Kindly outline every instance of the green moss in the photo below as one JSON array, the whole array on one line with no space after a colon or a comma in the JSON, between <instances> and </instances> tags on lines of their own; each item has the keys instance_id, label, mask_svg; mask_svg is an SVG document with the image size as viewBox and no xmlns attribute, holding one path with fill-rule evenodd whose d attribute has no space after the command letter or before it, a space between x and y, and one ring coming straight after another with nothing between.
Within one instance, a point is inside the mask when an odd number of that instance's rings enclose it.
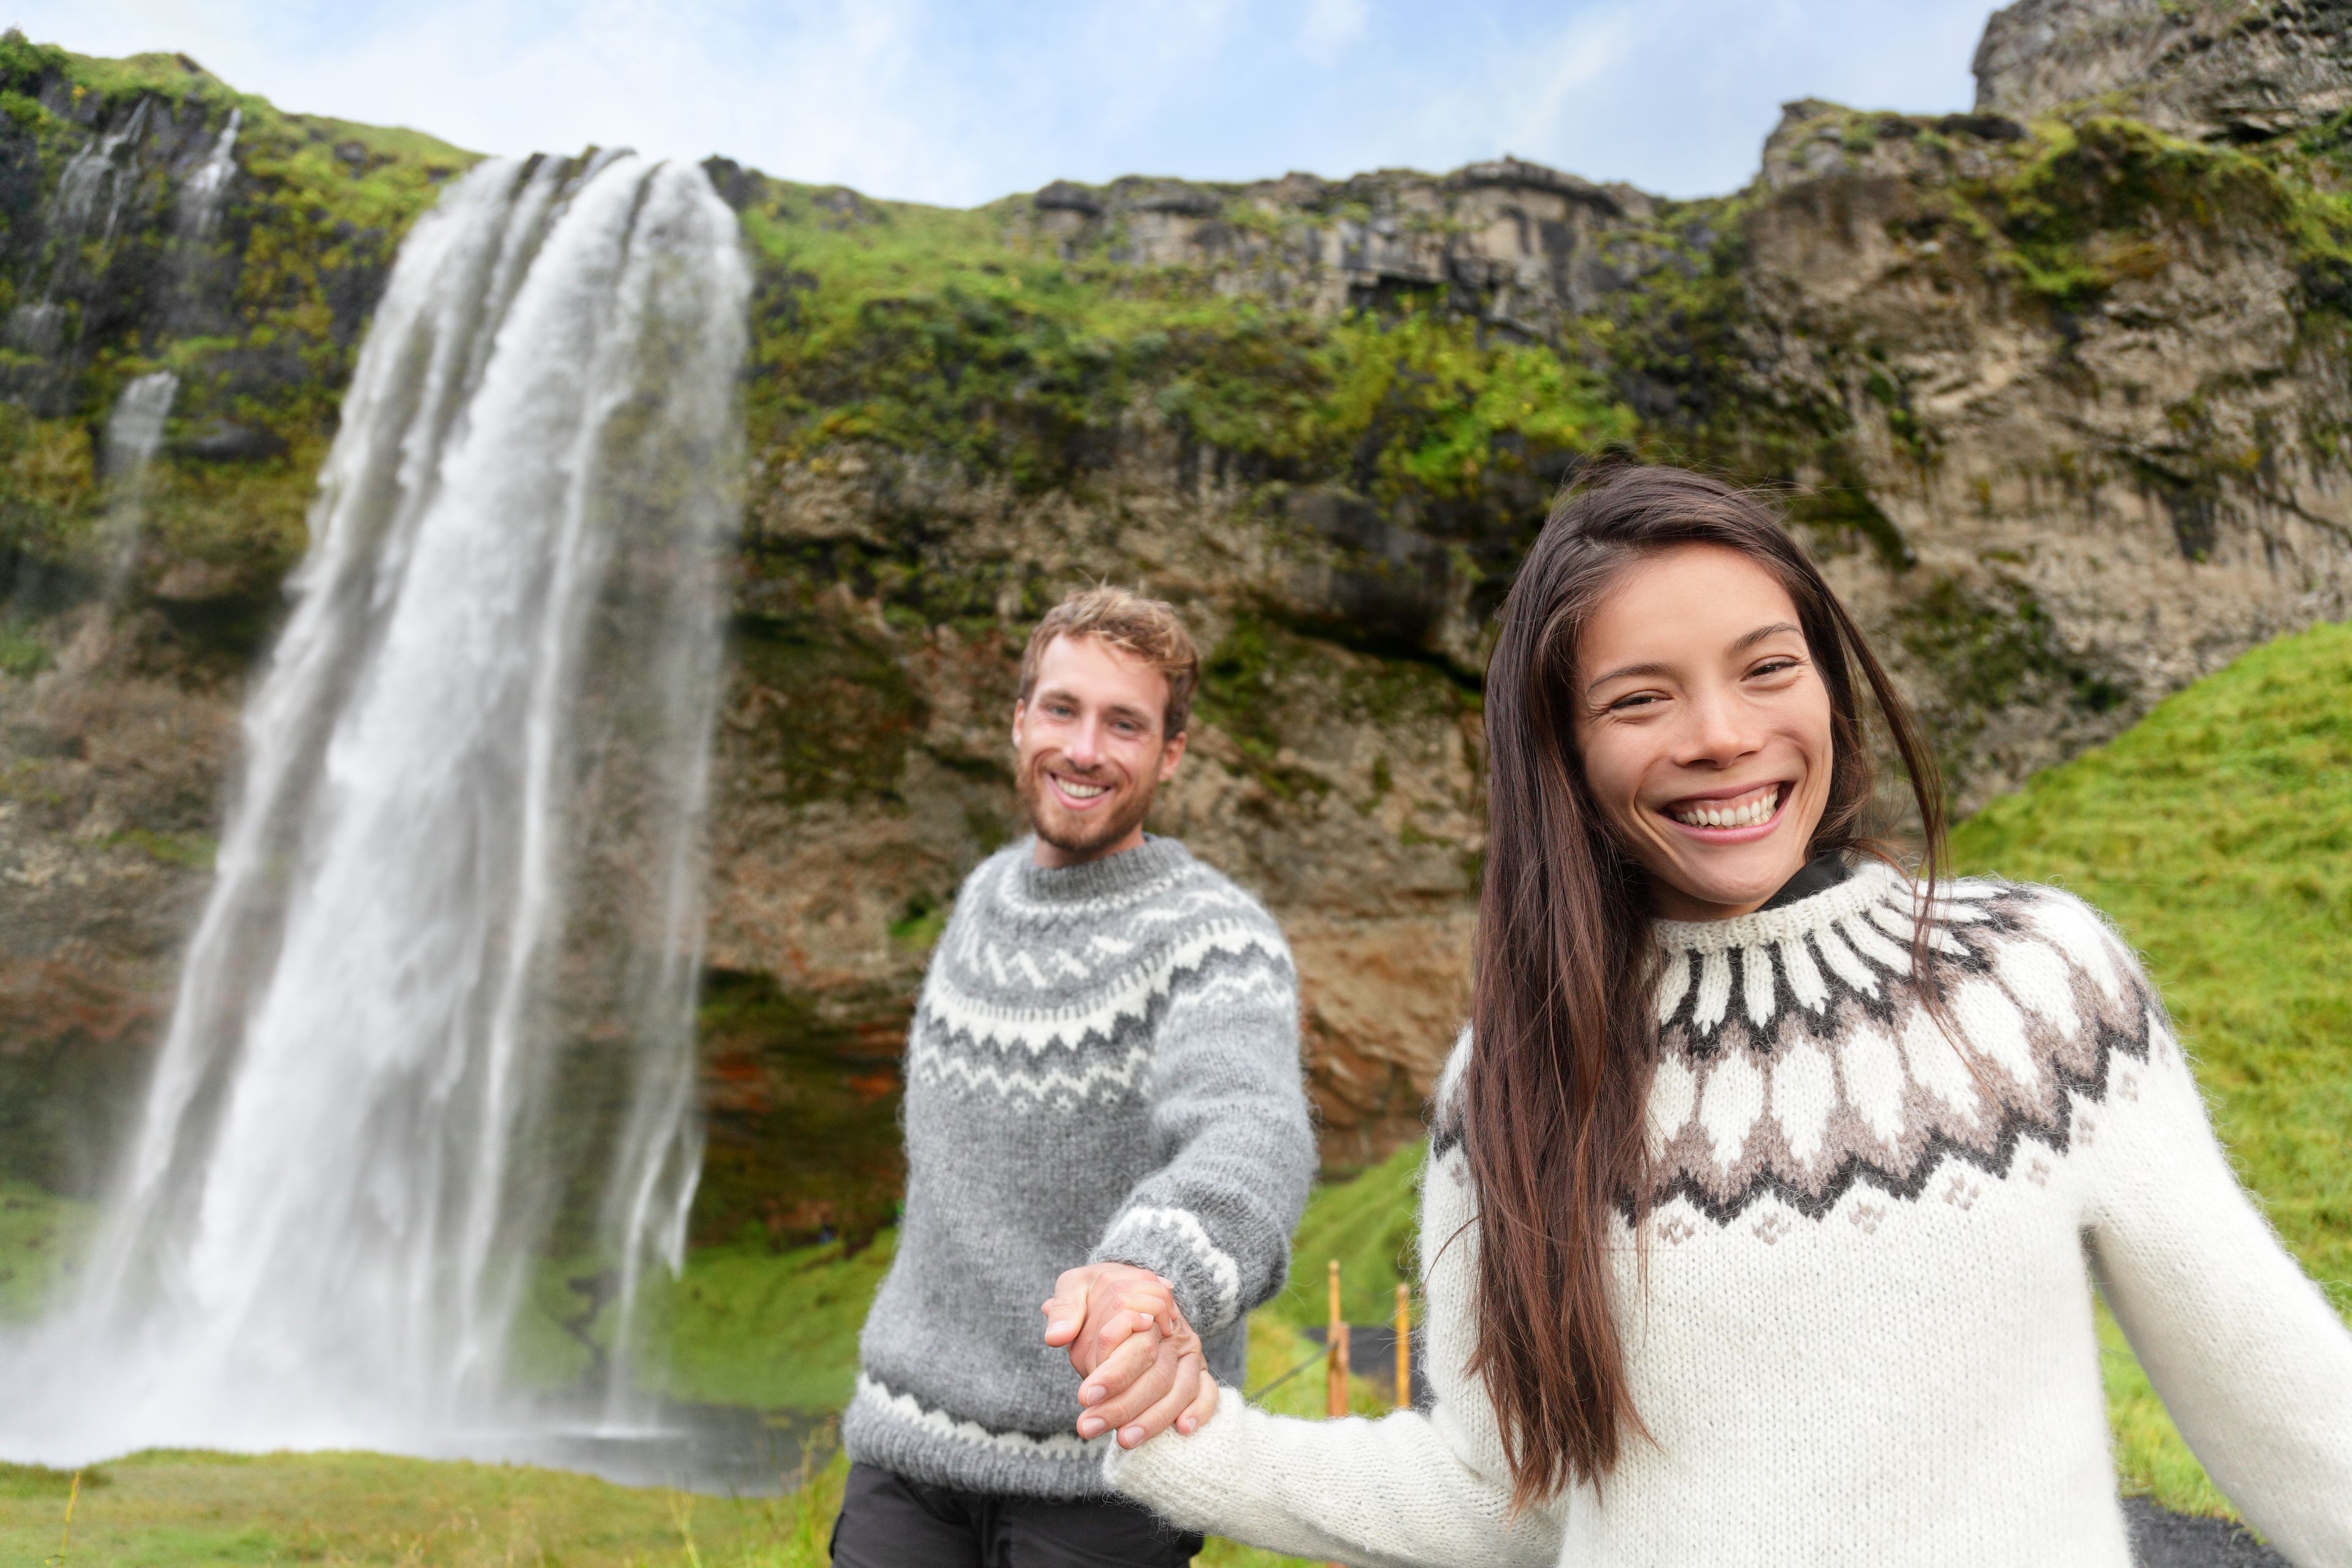
<instances>
[{"instance_id":1,"label":"green moss","mask_svg":"<svg viewBox=\"0 0 2352 1568\"><path fill-rule=\"evenodd\" d=\"M2181 140L2129 119L2090 113L2070 121L2038 121L1990 179L1955 182L1935 198L1940 211L1983 250L1985 262L2049 304L2070 313L2091 308L2126 279L2155 276L2171 266L2188 242L2231 247L2242 234L2283 234L2305 261L2320 265L2347 257L2352 214L2344 197L2313 181L2307 162L2288 144L2262 153Z\"/></svg>"},{"instance_id":2,"label":"green moss","mask_svg":"<svg viewBox=\"0 0 2352 1568\"><path fill-rule=\"evenodd\" d=\"M204 833L166 833L134 827L116 833L108 838L109 845L131 847L163 864L198 869L210 868L217 852L217 840Z\"/></svg>"},{"instance_id":3,"label":"green moss","mask_svg":"<svg viewBox=\"0 0 2352 1568\"><path fill-rule=\"evenodd\" d=\"M2090 713L2106 714L2129 700L2130 690L2069 653L2059 640L2056 624L2028 585L2013 578L1994 574L1979 586L1954 576L1940 576L1895 613L1896 634L1903 646L1932 670L1938 684L1935 741L1948 775L1958 777L1969 747L1990 715L2015 703L2053 693Z\"/></svg>"},{"instance_id":4,"label":"green moss","mask_svg":"<svg viewBox=\"0 0 2352 1568\"><path fill-rule=\"evenodd\" d=\"M182 378L170 430L175 435L229 422L257 433L281 456L260 462L205 463L178 457L169 445L149 472L144 500L150 563L192 560L236 567L266 591L273 590L305 543L304 515L371 305L410 221L478 157L419 133L281 112L263 99L236 92L180 56L156 54L108 61L10 37L0 38L0 137L16 161L36 163L50 186L96 124L118 123L144 97L216 131L235 110L243 116L236 148L239 168L209 257L170 252L168 174L147 170L116 233L86 241L64 294L66 353L56 368L25 355L15 380L40 387L38 419L18 405L0 409L0 551L95 577L90 540L100 514L93 468L95 436L122 386L137 375L169 367ZM194 266L204 306L192 316L152 281ZM14 258L26 279L54 279L61 256L52 250ZM95 288L107 309L88 313L83 295ZM43 96L68 107L70 118L45 109Z\"/></svg>"},{"instance_id":5,"label":"green moss","mask_svg":"<svg viewBox=\"0 0 2352 1568\"><path fill-rule=\"evenodd\" d=\"M1218 292L1205 273L1127 268L1101 257L1066 262L1008 244L1002 210L954 213L896 204L860 203L865 221L847 221L804 189L772 183L743 221L762 261L753 426L789 459L845 441L871 441L906 453L949 457L971 473L1003 477L1022 490L1072 486L1112 459L1144 409L1174 428L1181 439L1241 459L1254 479L1303 480L1350 475L1368 494L1459 497L1547 452L1580 452L1631 434L1634 418L1593 372L1543 347L1489 338L1475 324L1424 309L1323 321Z\"/></svg>"},{"instance_id":6,"label":"green moss","mask_svg":"<svg viewBox=\"0 0 2352 1568\"><path fill-rule=\"evenodd\" d=\"M1294 678L1307 641L1285 632L1260 616L1239 615L1203 662L1195 709L1201 720L1215 725L1235 746L1248 772L1276 799L1290 801L1319 796L1330 791L1331 782L1317 772L1282 758L1292 739L1287 684Z\"/></svg>"},{"instance_id":7,"label":"green moss","mask_svg":"<svg viewBox=\"0 0 2352 1568\"><path fill-rule=\"evenodd\" d=\"M0 672L19 679L28 678L48 668L53 660L47 644L32 631L14 625L0 625Z\"/></svg>"},{"instance_id":8,"label":"green moss","mask_svg":"<svg viewBox=\"0 0 2352 1568\"><path fill-rule=\"evenodd\" d=\"M887 929L890 938L917 952L928 952L936 943L944 928L949 911L945 903L927 893L919 893L910 899Z\"/></svg>"},{"instance_id":9,"label":"green moss","mask_svg":"<svg viewBox=\"0 0 2352 1568\"><path fill-rule=\"evenodd\" d=\"M907 750L928 724L928 711L887 639L842 615L814 610L738 616L732 647L765 743L775 758L780 799L793 805L828 799L897 802Z\"/></svg>"}]
</instances>

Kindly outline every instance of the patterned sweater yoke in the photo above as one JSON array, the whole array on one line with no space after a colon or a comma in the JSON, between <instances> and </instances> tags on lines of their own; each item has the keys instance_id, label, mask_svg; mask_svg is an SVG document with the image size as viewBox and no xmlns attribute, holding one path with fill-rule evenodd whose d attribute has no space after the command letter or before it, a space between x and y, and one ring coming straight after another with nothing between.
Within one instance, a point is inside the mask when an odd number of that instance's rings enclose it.
<instances>
[{"instance_id":1,"label":"patterned sweater yoke","mask_svg":"<svg viewBox=\"0 0 2352 1568\"><path fill-rule=\"evenodd\" d=\"M1063 1270L1091 1260L1129 1262L1167 1278L1221 1380L1237 1380L1244 1365L1245 1313L1280 1288L1316 1158L1300 1073L1296 972L1280 931L1255 899L1167 838L1150 838L1139 848L1071 868L1038 868L1027 839L990 858L967 879L937 948L908 1033L906 1064L907 1200L895 1259L864 1329L857 1388L842 1429L850 1456L922 1480L983 1492L1053 1497L1100 1495L1099 1447L1075 1436L1078 1380L1063 1352L1044 1345L1039 1308Z\"/></svg>"},{"instance_id":2,"label":"patterned sweater yoke","mask_svg":"<svg viewBox=\"0 0 2352 1568\"><path fill-rule=\"evenodd\" d=\"M2185 1436L2246 1518L2302 1568L2352 1568L2352 1335L2236 1183L2158 999L2129 952L2092 910L2056 889L1975 879L1944 886L1931 909L1899 874L1869 863L1832 887L1735 921L1660 924L1650 1191L1622 1195L1615 1300L1635 1405L1654 1441L1634 1440L1607 1479L1515 1515L1495 1408L1471 1373L1476 1213L1462 1086L1475 1059L1465 1037L1441 1078L1421 1211L1433 1408L1381 1419L1312 1423L1276 1418L1229 1395L1200 1433L1106 1457L1115 1484L1178 1521L1298 1555L1369 1564L1780 1565L2127 1566L2131 1560L2109 1452L2092 1291L2104 1293ZM1935 950L1946 1000L1940 1023L1911 977L1915 936Z\"/></svg>"}]
</instances>

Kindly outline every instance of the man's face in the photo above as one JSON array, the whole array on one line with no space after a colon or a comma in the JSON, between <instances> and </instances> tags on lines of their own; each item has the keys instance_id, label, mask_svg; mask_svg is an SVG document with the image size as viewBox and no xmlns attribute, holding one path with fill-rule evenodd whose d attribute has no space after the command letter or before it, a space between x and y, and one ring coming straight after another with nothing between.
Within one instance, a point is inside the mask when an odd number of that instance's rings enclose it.
<instances>
[{"instance_id":1,"label":"man's face","mask_svg":"<svg viewBox=\"0 0 2352 1568\"><path fill-rule=\"evenodd\" d=\"M1167 679L1157 668L1092 637L1055 637L1040 657L1037 679L1030 698L1016 704L1013 728L1019 793L1037 839L1036 859L1041 866L1066 866L1137 847L1158 785L1172 776L1185 748L1185 736L1164 737L1163 721L1170 692Z\"/></svg>"}]
</instances>

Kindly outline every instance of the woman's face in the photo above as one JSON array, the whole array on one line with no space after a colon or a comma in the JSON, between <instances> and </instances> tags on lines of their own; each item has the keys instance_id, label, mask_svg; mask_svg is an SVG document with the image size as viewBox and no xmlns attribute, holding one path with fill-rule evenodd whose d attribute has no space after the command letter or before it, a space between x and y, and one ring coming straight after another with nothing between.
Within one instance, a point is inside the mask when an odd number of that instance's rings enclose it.
<instances>
[{"instance_id":1,"label":"woman's face","mask_svg":"<svg viewBox=\"0 0 2352 1568\"><path fill-rule=\"evenodd\" d=\"M1583 629L1577 652L1576 739L1589 788L1619 843L1649 875L1656 912L1668 919L1712 921L1759 908L1801 867L1825 805L1832 770L1831 705L1789 595L1769 572L1732 549L1704 544L1683 546L1645 558L1622 573Z\"/></svg>"}]
</instances>

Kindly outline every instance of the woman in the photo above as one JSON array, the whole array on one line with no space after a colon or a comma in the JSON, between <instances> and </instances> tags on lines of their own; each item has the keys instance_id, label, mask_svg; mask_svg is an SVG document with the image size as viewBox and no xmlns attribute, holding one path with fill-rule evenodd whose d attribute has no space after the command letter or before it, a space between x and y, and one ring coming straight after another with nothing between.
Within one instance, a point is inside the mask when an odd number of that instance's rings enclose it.
<instances>
[{"instance_id":1,"label":"woman","mask_svg":"<svg viewBox=\"0 0 2352 1568\"><path fill-rule=\"evenodd\" d=\"M1472 1024L1442 1077L1423 1193L1422 1240L1434 1408L1369 1423L1282 1420L1227 1398L1191 1436L1170 1433L1106 1459L1113 1483L1176 1521L1307 1556L1365 1563L2114 1565L2131 1561L2111 1466L2092 1310L2095 1278L2185 1434L2243 1513L2296 1563L2352 1565L2352 1337L2236 1185L2150 983L2098 915L2063 891L1983 879L1937 884L1941 814L1928 763L1896 694L1840 603L1764 506L1717 480L1668 468L1625 468L1590 482L1554 513L1512 590L1487 681L1491 824ZM1859 689L1865 687L1907 773L1929 847L1927 877L1906 878L1861 837L1872 791Z\"/></svg>"}]
</instances>

